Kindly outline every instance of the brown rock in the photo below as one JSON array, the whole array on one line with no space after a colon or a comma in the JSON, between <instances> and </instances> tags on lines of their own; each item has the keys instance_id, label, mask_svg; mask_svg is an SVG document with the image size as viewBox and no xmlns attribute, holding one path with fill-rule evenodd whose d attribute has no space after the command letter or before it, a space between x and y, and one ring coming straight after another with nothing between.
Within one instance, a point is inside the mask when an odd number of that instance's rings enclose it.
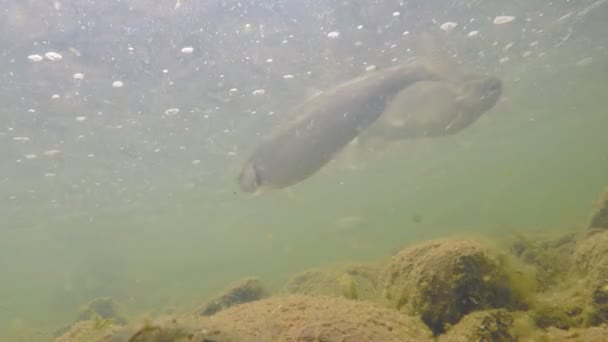
<instances>
[{"instance_id":1,"label":"brown rock","mask_svg":"<svg viewBox=\"0 0 608 342\"><path fill-rule=\"evenodd\" d=\"M431 333L420 320L371 303L354 301L335 297L314 297L299 295L288 295L275 297L237 306L223 311L209 318L209 322L219 329L236 332L242 337L242 341L282 341L286 342L303 341L322 341L331 342L335 341L364 342L380 341L384 342L399 341L432 341Z\"/></svg>"}]
</instances>

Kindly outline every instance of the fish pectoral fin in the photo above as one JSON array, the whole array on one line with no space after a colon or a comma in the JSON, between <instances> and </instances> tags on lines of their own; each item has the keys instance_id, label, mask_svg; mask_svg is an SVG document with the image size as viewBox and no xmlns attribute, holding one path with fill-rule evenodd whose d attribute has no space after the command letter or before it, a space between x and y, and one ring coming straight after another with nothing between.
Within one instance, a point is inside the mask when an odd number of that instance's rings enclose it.
<instances>
[{"instance_id":1,"label":"fish pectoral fin","mask_svg":"<svg viewBox=\"0 0 608 342\"><path fill-rule=\"evenodd\" d=\"M289 200L300 204L306 204L306 203L301 197L297 196L295 192L290 188L286 188L288 189L285 189L284 193Z\"/></svg>"}]
</instances>

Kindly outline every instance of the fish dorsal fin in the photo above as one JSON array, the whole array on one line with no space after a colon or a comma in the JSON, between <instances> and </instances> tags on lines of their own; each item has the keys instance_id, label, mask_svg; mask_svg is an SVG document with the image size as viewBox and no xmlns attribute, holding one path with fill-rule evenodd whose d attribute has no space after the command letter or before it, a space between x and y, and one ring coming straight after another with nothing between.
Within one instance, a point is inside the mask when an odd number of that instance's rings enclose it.
<instances>
[{"instance_id":1,"label":"fish dorsal fin","mask_svg":"<svg viewBox=\"0 0 608 342\"><path fill-rule=\"evenodd\" d=\"M428 32L422 32L419 37L416 38L415 43L416 50L418 51L418 59L425 65L438 74L451 81L458 79L460 75L459 69L457 64L449 55L447 50L441 42L440 42L438 37Z\"/></svg>"}]
</instances>

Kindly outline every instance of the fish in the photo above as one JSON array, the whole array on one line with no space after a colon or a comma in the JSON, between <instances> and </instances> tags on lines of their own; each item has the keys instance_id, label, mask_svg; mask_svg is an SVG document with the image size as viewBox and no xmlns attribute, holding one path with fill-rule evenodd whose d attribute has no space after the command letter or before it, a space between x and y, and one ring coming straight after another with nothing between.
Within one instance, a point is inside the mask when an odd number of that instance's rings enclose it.
<instances>
[{"instance_id":1,"label":"fish","mask_svg":"<svg viewBox=\"0 0 608 342\"><path fill-rule=\"evenodd\" d=\"M503 91L502 80L496 77L470 74L456 82L444 82L428 81L418 82L404 91L399 93L387 107L381 118L361 136L359 142L371 137L389 141L415 139L427 137L436 137L457 134L477 121L480 117L497 103Z\"/></svg>"},{"instance_id":2,"label":"fish","mask_svg":"<svg viewBox=\"0 0 608 342\"><path fill-rule=\"evenodd\" d=\"M433 138L457 134L473 124L485 113L495 106L503 94L503 84L500 77L469 72L463 72L451 61L432 36L428 35L421 37L423 54L434 58L431 64L438 73L445 76L441 79L420 81L400 91L387 106L381 117L355 140L352 145L362 148L374 149L391 142L424 138Z\"/></svg>"},{"instance_id":3,"label":"fish","mask_svg":"<svg viewBox=\"0 0 608 342\"><path fill-rule=\"evenodd\" d=\"M333 159L335 155L380 117L394 96L404 89L420 81L441 79L440 75L434 71L430 65L423 63L408 63L367 72L362 76L341 84L306 101L293 114L294 119L284 126L271 134L258 145L247 159L237 177L237 183L243 192L258 194L270 190L290 187L311 177Z\"/></svg>"}]
</instances>

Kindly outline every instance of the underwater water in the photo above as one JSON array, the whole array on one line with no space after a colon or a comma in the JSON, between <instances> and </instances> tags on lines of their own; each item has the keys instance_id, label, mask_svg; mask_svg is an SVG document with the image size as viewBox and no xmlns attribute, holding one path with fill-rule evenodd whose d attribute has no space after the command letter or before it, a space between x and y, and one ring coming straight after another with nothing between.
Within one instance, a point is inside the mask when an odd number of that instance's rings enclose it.
<instances>
[{"instance_id":1,"label":"underwater water","mask_svg":"<svg viewBox=\"0 0 608 342\"><path fill-rule=\"evenodd\" d=\"M608 28L606 1L358 1L117 1L0 1L0 260L0 329L8 342L26 332L53 331L71 322L85 303L107 295L126 305L131 315L158 314L174 308L191 308L232 281L251 275L259 276L270 288L277 288L293 274L314 267L381 258L408 244L433 238L460 235L506 236L513 233L584 229L593 202L608 184ZM437 35L460 67L501 77L504 89L500 101L471 126L455 135L401 142L382 152L353 161L338 158L293 188L256 195L241 192L236 182L237 174L254 147L289 118L290 111L313 94L363 74L371 64L380 68L415 58L414 36L427 30ZM497 16L513 16L512 22L495 23Z\"/></svg>"}]
</instances>

